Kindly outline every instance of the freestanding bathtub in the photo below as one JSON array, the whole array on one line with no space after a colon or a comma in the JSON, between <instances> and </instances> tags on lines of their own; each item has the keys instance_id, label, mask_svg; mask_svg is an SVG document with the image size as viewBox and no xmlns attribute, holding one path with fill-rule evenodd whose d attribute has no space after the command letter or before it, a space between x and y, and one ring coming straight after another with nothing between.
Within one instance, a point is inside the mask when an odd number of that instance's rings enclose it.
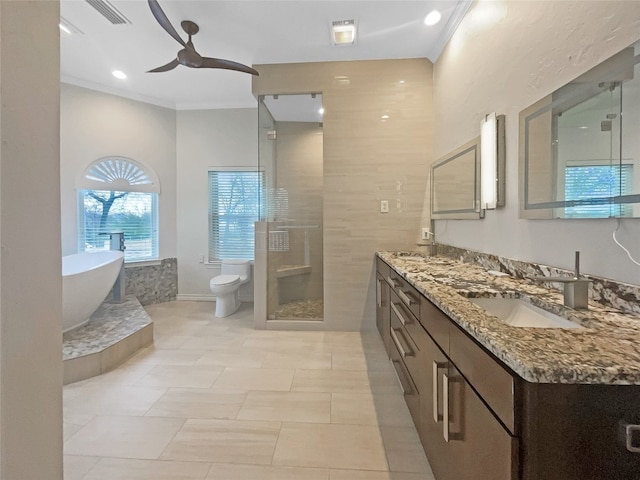
<instances>
[{"instance_id":1,"label":"freestanding bathtub","mask_svg":"<svg viewBox=\"0 0 640 480\"><path fill-rule=\"evenodd\" d=\"M87 322L90 317L105 299L113 286L119 274L123 261L123 251L110 251L87 252L70 255L62 257L63 312L62 319L62 328L63 332L73 329Z\"/></svg>"}]
</instances>

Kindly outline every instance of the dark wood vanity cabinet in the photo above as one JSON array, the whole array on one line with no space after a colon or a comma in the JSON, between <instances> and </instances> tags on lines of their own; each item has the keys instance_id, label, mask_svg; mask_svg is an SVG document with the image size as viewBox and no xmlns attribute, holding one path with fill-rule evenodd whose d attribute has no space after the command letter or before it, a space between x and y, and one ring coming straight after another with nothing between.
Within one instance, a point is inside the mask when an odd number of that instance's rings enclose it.
<instances>
[{"instance_id":1,"label":"dark wood vanity cabinet","mask_svg":"<svg viewBox=\"0 0 640 480\"><path fill-rule=\"evenodd\" d=\"M488 351L384 262L378 258L377 275L379 300L378 307L378 325L404 393L405 398L436 479L442 480L640 480L640 388L636 385L595 385L530 383L521 378ZM625 437L626 425L639 427Z\"/></svg>"},{"instance_id":2,"label":"dark wood vanity cabinet","mask_svg":"<svg viewBox=\"0 0 640 480\"><path fill-rule=\"evenodd\" d=\"M471 479L476 480L511 480L517 478L517 441L496 416L478 390L457 366L452 351L459 357L461 363L478 384L484 384L487 379L476 373L475 363L484 353L475 344L462 341L456 334L451 335L452 323L446 316L394 271L384 264L379 265L377 280L385 281L389 289L389 311L388 352L422 443L437 480ZM488 386L479 387L491 397L495 382L488 381ZM378 311L378 326L384 328L386 312ZM501 379L511 389L511 375ZM498 374L504 376L506 370L496 364ZM383 339L388 332L382 330ZM377 293L383 298L380 287Z\"/></svg>"},{"instance_id":3,"label":"dark wood vanity cabinet","mask_svg":"<svg viewBox=\"0 0 640 480\"><path fill-rule=\"evenodd\" d=\"M424 326L433 326L436 334L434 339L428 334L429 365L425 369L429 377L424 390L420 390L420 422L417 426L419 434L436 479L441 480L471 479L476 480L512 480L518 478L518 440L494 411L497 405L513 427L513 413L503 408L513 397L513 378L502 366L496 363L429 301L423 298L421 321ZM506 401L499 397L506 395Z\"/></svg>"}]
</instances>

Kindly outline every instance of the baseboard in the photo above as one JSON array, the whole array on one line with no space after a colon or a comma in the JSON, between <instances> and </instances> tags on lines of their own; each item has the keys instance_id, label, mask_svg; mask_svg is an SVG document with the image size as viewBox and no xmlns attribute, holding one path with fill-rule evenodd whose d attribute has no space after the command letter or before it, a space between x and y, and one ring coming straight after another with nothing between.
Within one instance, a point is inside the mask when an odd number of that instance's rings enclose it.
<instances>
[{"instance_id":1,"label":"baseboard","mask_svg":"<svg viewBox=\"0 0 640 480\"><path fill-rule=\"evenodd\" d=\"M216 298L214 295L210 295L188 294L179 294L176 296L176 300L181 301L198 301L215 302Z\"/></svg>"},{"instance_id":2,"label":"baseboard","mask_svg":"<svg viewBox=\"0 0 640 480\"><path fill-rule=\"evenodd\" d=\"M216 296L212 295L190 294L179 294L176 296L176 300L187 301L198 301L211 302L215 302ZM253 297L246 297L240 296L240 301L244 303L253 303Z\"/></svg>"}]
</instances>

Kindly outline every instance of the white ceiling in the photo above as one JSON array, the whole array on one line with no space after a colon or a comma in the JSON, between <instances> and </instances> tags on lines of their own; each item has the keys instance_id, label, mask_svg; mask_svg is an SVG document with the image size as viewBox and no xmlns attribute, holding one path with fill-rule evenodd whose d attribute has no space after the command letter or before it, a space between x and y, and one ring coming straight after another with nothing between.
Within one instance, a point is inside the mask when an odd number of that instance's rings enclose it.
<instances>
[{"instance_id":1,"label":"white ceiling","mask_svg":"<svg viewBox=\"0 0 640 480\"><path fill-rule=\"evenodd\" d=\"M179 25L182 20L192 20L200 26L200 32L192 38L195 48L203 56L227 59L249 65L281 63L406 58L427 58L435 62L470 5L471 0L318 0L159 0L159 3L177 32L186 40L187 36ZM171 61L182 47L163 30L152 15L146 0L109 0L110 4L129 20L131 24L113 25L85 0L61 0L61 17L82 32L69 35L61 31L61 81L177 109L256 107L256 100L251 93L251 75L227 70L187 68L181 65L169 72L145 73ZM330 21L356 19L359 38L354 46L332 46L330 39ZM432 27L425 26L422 19L433 9L437 9L444 15L440 23ZM123 70L129 77L119 81L110 74L113 69Z\"/></svg>"}]
</instances>

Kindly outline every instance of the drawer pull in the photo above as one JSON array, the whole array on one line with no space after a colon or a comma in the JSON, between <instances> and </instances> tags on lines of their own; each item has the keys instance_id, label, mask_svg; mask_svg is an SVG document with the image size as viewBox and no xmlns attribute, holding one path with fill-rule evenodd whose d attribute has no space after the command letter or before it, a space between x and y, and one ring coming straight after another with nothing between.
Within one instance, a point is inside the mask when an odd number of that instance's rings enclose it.
<instances>
[{"instance_id":1,"label":"drawer pull","mask_svg":"<svg viewBox=\"0 0 640 480\"><path fill-rule=\"evenodd\" d=\"M393 369L395 375L402 392L403 396L406 393L403 385L397 370L397 366L396 365L397 361L392 361Z\"/></svg>"},{"instance_id":2,"label":"drawer pull","mask_svg":"<svg viewBox=\"0 0 640 480\"><path fill-rule=\"evenodd\" d=\"M409 298L411 297L401 290L398 290L397 294L406 304L410 306L413 304L417 303L415 299Z\"/></svg>"},{"instance_id":3,"label":"drawer pull","mask_svg":"<svg viewBox=\"0 0 640 480\"><path fill-rule=\"evenodd\" d=\"M626 447L629 452L636 453L640 453L640 442L636 445L634 445L634 434L635 432L640 439L640 425L625 424L626 440Z\"/></svg>"},{"instance_id":4,"label":"drawer pull","mask_svg":"<svg viewBox=\"0 0 640 480\"><path fill-rule=\"evenodd\" d=\"M380 279L377 279L376 288L377 307L380 308L382 307L381 296L382 288Z\"/></svg>"},{"instance_id":5,"label":"drawer pull","mask_svg":"<svg viewBox=\"0 0 640 480\"><path fill-rule=\"evenodd\" d=\"M401 285L402 284L395 279L390 276L387 276L387 280L393 287L394 288L399 288Z\"/></svg>"},{"instance_id":6,"label":"drawer pull","mask_svg":"<svg viewBox=\"0 0 640 480\"><path fill-rule=\"evenodd\" d=\"M413 390L409 384L406 388L400 377L405 377L404 371L401 365L401 361L397 360L391 360L394 368L394 372L399 384L402 391L403 395L413 395Z\"/></svg>"},{"instance_id":7,"label":"drawer pull","mask_svg":"<svg viewBox=\"0 0 640 480\"><path fill-rule=\"evenodd\" d=\"M433 417L435 422L437 423L443 419L443 417L440 413L439 408L439 387L438 376L440 368L446 368L446 363L440 363L433 360L432 367L432 387Z\"/></svg>"},{"instance_id":8,"label":"drawer pull","mask_svg":"<svg viewBox=\"0 0 640 480\"><path fill-rule=\"evenodd\" d=\"M396 332L395 329L391 329L390 332L391 337L398 350L400 354L404 359L406 357L411 354L409 354L405 351L400 342L395 332Z\"/></svg>"},{"instance_id":9,"label":"drawer pull","mask_svg":"<svg viewBox=\"0 0 640 480\"><path fill-rule=\"evenodd\" d=\"M395 303L391 302L391 307L394 312L403 326L406 326L406 321L404 317L400 311L398 309Z\"/></svg>"},{"instance_id":10,"label":"drawer pull","mask_svg":"<svg viewBox=\"0 0 640 480\"><path fill-rule=\"evenodd\" d=\"M449 442L449 380L448 376L445 372L442 377L443 399L443 435L445 442Z\"/></svg>"}]
</instances>

